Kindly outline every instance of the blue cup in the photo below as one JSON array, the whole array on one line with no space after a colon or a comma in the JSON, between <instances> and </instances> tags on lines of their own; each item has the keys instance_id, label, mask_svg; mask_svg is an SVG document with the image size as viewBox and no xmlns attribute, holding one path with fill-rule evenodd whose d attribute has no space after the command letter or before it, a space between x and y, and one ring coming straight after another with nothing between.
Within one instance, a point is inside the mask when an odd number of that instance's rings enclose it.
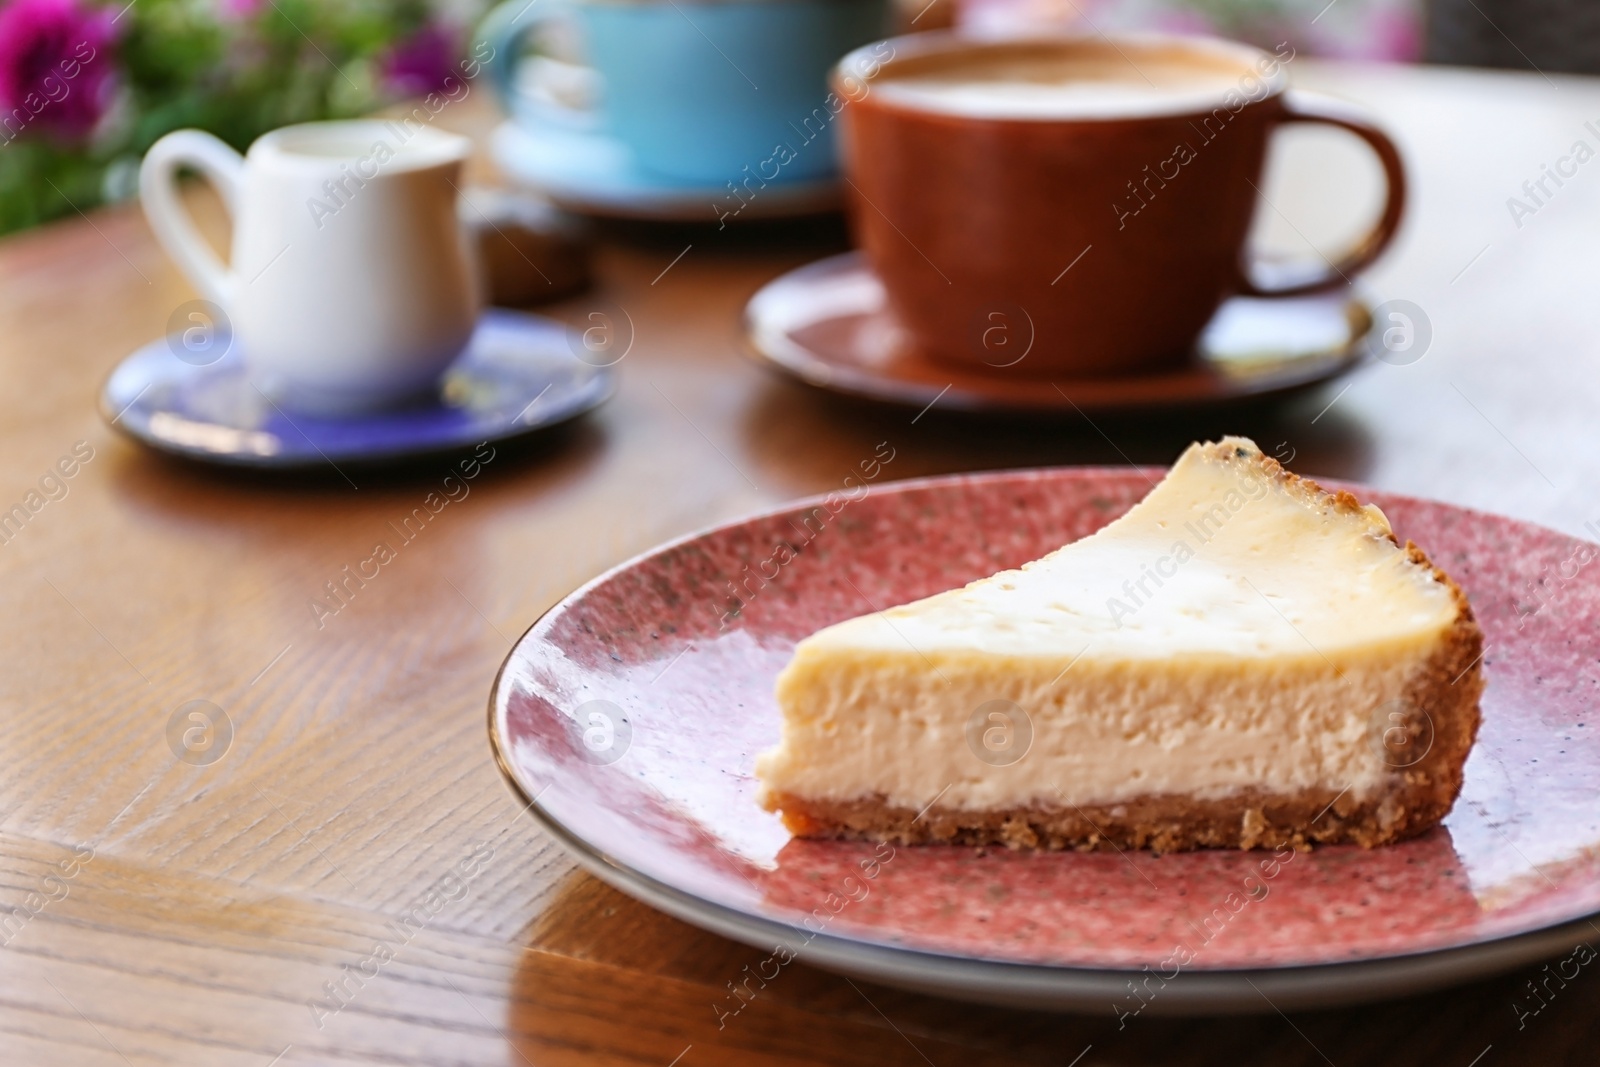
<instances>
[{"instance_id":1,"label":"blue cup","mask_svg":"<svg viewBox=\"0 0 1600 1067\"><path fill-rule=\"evenodd\" d=\"M846 51L886 35L889 0L538 0L507 0L486 18L479 35L494 48L486 70L503 106L531 133L585 133L621 142L641 171L670 182L722 185L762 166L779 168L778 180L816 180L836 173L835 122L838 107L827 85L827 71ZM597 98L587 108L534 99L526 90L521 53L530 34L538 39L574 38ZM778 164L772 162L780 145L787 148Z\"/></svg>"}]
</instances>

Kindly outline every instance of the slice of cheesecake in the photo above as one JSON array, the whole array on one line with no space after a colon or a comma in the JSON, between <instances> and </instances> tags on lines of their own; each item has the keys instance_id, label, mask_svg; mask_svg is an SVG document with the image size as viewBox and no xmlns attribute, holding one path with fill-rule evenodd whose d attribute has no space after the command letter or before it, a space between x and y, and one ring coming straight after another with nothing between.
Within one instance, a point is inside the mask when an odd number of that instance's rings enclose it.
<instances>
[{"instance_id":1,"label":"slice of cheesecake","mask_svg":"<svg viewBox=\"0 0 1600 1067\"><path fill-rule=\"evenodd\" d=\"M1463 767L1478 728L1482 637L1463 592L1413 544L1399 545L1381 511L1289 473L1245 438L1190 447L1145 499L1104 529L1032 563L910 604L835 624L803 640L776 683L782 740L757 760L761 802L797 835L1038 847L1252 848L1348 841L1371 847L1413 836L1439 823L1460 791Z\"/></svg>"}]
</instances>

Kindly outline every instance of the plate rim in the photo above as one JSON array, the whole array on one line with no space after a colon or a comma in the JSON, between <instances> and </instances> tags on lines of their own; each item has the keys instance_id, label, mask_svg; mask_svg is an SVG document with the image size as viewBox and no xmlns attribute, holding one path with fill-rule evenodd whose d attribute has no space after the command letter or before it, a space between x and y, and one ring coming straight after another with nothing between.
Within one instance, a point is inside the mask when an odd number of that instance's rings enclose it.
<instances>
[{"instance_id":1,"label":"plate rim","mask_svg":"<svg viewBox=\"0 0 1600 1067\"><path fill-rule=\"evenodd\" d=\"M1585 940L1579 933L1600 934L1600 909L1543 926L1466 943L1345 960L1255 968L1192 968L1184 971L1147 1004L1153 1015L1234 1014L1339 1006L1441 988L1500 973L1545 958ZM1144 974L1143 969L1065 965L984 958L865 940L824 932L813 933L796 955L826 969L927 993L1007 1006L1081 1012L1123 993L1127 979ZM502 743L500 710L507 670L528 638L551 616L614 577L650 559L712 534L824 501L825 493L786 501L701 527L627 558L578 586L539 614L516 639L496 670L487 701L487 734L493 760L505 785L535 821L589 873L636 900L689 924L756 948L801 928L692 894L618 861L558 820L519 781ZM1126 464L1005 468L921 476L888 482L880 487L908 491L994 479L1165 473L1166 467ZM1584 540L1545 525L1432 498L1379 489L1336 478L1318 478L1319 484L1382 494L1524 525L1570 540Z\"/></svg>"},{"instance_id":2,"label":"plate rim","mask_svg":"<svg viewBox=\"0 0 1600 1067\"><path fill-rule=\"evenodd\" d=\"M1077 411L1103 415L1193 411L1282 400L1329 383L1370 365L1373 361L1359 343L1373 330L1372 302L1354 292L1343 302L1347 313L1353 309L1366 321L1365 329L1352 328L1352 338L1322 372L1300 379L1291 378L1256 389L1216 395L1149 400L1125 399L1081 402L1067 399L1065 403L1019 403L955 387L940 391L929 385L922 396L909 396L893 387L896 383L912 390L921 385L882 375L852 372L844 382L833 367L814 357L796 358L793 353L771 351L757 340L759 330L754 311L757 302L776 286L821 265L853 259L870 271L860 248L805 262L766 281L749 297L740 313L741 346L746 356L758 364L819 391L908 408L930 404L949 394L948 407L965 413L1053 415ZM1064 376L1038 377L1039 382L1072 381ZM826 368L826 374L813 373L808 367Z\"/></svg>"},{"instance_id":3,"label":"plate rim","mask_svg":"<svg viewBox=\"0 0 1600 1067\"><path fill-rule=\"evenodd\" d=\"M1171 980L1149 1004L1152 1015L1243 1014L1342 1006L1398 995L1413 995L1494 975L1565 951L1592 937L1597 912L1561 923L1477 943L1368 959L1271 968L1187 970ZM1068 966L983 959L869 942L822 932L811 935L793 958L833 971L919 992L1010 1007L1086 1012L1122 997L1128 980L1145 974L1144 970ZM533 818L585 870L613 888L675 919L754 948L768 948L792 935L803 937L802 929L695 896L621 864L569 830L526 793L506 765L494 729L497 688L490 701L490 742L502 780Z\"/></svg>"},{"instance_id":4,"label":"plate rim","mask_svg":"<svg viewBox=\"0 0 1600 1067\"><path fill-rule=\"evenodd\" d=\"M580 214L632 220L674 222L710 222L716 219L714 211L708 215L704 198L722 193L722 188L710 185L663 186L639 196L615 189L594 194L571 184L556 184L536 178L532 169L512 162L516 141L535 138L515 117L507 117L490 132L490 150L496 164L516 183L532 188L559 206ZM775 196L768 196L765 201L751 199L749 220L795 218L836 212L843 207L843 184L836 174L832 177L792 181ZM604 138L605 134L580 134L563 131L561 136ZM769 182L768 189L780 189L779 183Z\"/></svg>"},{"instance_id":5,"label":"plate rim","mask_svg":"<svg viewBox=\"0 0 1600 1067\"><path fill-rule=\"evenodd\" d=\"M111 407L109 392L111 380L128 362L167 340L168 334L140 345L116 361L102 376L96 395L96 410L105 424L123 438L159 454L197 464L235 470L294 472L318 469L329 463L342 462L353 468L381 466L453 454L472 445L470 441L401 446L358 454L335 452L330 456L319 449L316 457L297 455L279 457L212 452L196 447L185 447L136 432L121 419L132 403L119 412ZM570 422L607 403L618 391L617 374L613 365L594 367L592 392L549 419L508 432L499 432L484 440L494 443L517 441ZM480 311L479 323L492 319L535 320L561 325L560 321L536 312L493 306Z\"/></svg>"}]
</instances>

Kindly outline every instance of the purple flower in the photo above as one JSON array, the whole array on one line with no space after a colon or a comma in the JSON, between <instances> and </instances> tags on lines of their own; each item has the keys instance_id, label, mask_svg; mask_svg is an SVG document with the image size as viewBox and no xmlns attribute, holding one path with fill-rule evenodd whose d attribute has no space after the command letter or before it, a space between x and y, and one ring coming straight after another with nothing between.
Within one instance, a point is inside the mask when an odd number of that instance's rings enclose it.
<instances>
[{"instance_id":1,"label":"purple flower","mask_svg":"<svg viewBox=\"0 0 1600 1067\"><path fill-rule=\"evenodd\" d=\"M74 0L13 0L0 8L0 129L7 140L29 127L69 136L81 136L89 132L107 109L114 84L113 50L116 17L109 9L88 7Z\"/></svg>"},{"instance_id":2,"label":"purple flower","mask_svg":"<svg viewBox=\"0 0 1600 1067\"><path fill-rule=\"evenodd\" d=\"M432 92L445 90L449 79L460 79L456 67L458 48L457 35L444 25L430 23L396 45L381 62L381 71L385 83L396 94L404 96L420 96Z\"/></svg>"}]
</instances>

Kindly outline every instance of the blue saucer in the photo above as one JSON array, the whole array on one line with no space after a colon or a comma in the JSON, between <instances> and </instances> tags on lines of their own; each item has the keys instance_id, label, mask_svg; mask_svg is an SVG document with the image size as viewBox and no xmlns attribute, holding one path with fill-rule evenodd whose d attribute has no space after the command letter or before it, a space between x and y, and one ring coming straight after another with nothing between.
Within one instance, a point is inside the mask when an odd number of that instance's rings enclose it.
<instances>
[{"instance_id":1,"label":"blue saucer","mask_svg":"<svg viewBox=\"0 0 1600 1067\"><path fill-rule=\"evenodd\" d=\"M496 309L484 313L466 350L442 377L437 392L403 407L350 415L307 414L281 408L252 385L237 347L223 338L224 356L200 367L177 357L181 343L163 338L144 346L122 361L106 381L100 400L101 415L115 428L154 449L205 462L237 467L288 470L346 463L367 465L398 461L517 437L572 419L608 399L614 388L615 371L577 358L568 326L548 318Z\"/></svg>"},{"instance_id":2,"label":"blue saucer","mask_svg":"<svg viewBox=\"0 0 1600 1067\"><path fill-rule=\"evenodd\" d=\"M494 160L507 175L538 190L561 206L582 214L656 220L713 222L803 216L837 209L841 203L838 179L772 181L741 200L722 183L677 183L641 171L625 144L601 132L541 128L536 135L515 120L507 120L494 131L489 144Z\"/></svg>"}]
</instances>

